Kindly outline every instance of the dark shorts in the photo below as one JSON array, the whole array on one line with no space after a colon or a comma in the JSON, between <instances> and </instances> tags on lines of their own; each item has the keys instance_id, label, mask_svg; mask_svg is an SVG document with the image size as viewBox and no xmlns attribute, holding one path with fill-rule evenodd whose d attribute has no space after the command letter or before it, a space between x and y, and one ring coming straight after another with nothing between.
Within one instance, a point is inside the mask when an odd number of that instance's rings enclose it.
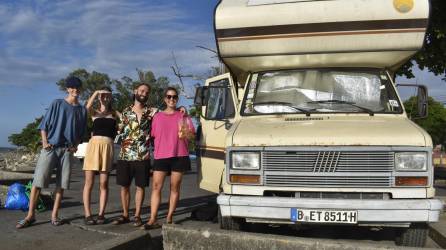
<instances>
[{"instance_id":1,"label":"dark shorts","mask_svg":"<svg viewBox=\"0 0 446 250\"><path fill-rule=\"evenodd\" d=\"M149 186L150 178L150 161L128 161L118 160L116 171L116 176L117 184L126 187L130 186L133 178L135 179L135 185L139 187L145 187Z\"/></svg>"},{"instance_id":2,"label":"dark shorts","mask_svg":"<svg viewBox=\"0 0 446 250\"><path fill-rule=\"evenodd\" d=\"M157 171L172 172L170 171L181 172L187 172L185 171L191 170L191 164L189 156L185 156L183 157L176 157L161 159L155 159L154 163L153 170Z\"/></svg>"}]
</instances>

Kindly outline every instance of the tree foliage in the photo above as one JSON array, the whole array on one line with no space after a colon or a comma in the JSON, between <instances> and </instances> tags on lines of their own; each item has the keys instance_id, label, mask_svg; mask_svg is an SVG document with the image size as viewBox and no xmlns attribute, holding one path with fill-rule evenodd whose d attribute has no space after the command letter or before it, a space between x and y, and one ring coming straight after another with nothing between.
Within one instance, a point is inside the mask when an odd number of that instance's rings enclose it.
<instances>
[{"instance_id":1,"label":"tree foliage","mask_svg":"<svg viewBox=\"0 0 446 250\"><path fill-rule=\"evenodd\" d=\"M26 125L26 127L22 129L20 133L9 135L8 140L10 143L20 147L23 147L28 150L32 152L36 152L39 148L41 139L40 137L40 133L38 129L38 127L42 119L42 117L38 117L40 118L37 118L32 122Z\"/></svg>"},{"instance_id":2,"label":"tree foliage","mask_svg":"<svg viewBox=\"0 0 446 250\"><path fill-rule=\"evenodd\" d=\"M149 84L151 86L151 90L148 101L148 105L152 107L163 108L163 93L165 88L172 86L180 90L178 85L171 85L169 79L164 76L156 77L152 70L145 71L137 69L138 76L138 80L135 80L125 75L118 80L112 80L106 73L96 72L97 71L89 72L84 69L76 69L68 74L67 76L57 82L56 84L61 91L65 91L65 79L71 76L77 76L82 82L82 90L80 98L81 102L85 102L91 95L94 91L106 86L113 89L113 106L115 110L121 111L133 103L133 92L135 87L142 82ZM21 146L31 151L37 151L40 145L40 133L37 128L42 118L41 117L30 123L19 133L13 134L8 138L10 143L17 146ZM90 119L89 119L87 131L83 139L84 141L88 140L91 131L92 123Z\"/></svg>"},{"instance_id":3,"label":"tree foliage","mask_svg":"<svg viewBox=\"0 0 446 250\"><path fill-rule=\"evenodd\" d=\"M442 75L444 80L446 81L446 77L444 77L446 73L446 14L446 0L431 0L431 10L429 24L423 48L412 58L413 60L409 61L404 65L401 68L397 74L406 76L408 78L413 78L414 76L412 69L415 62L421 70L427 69L436 75Z\"/></svg>"},{"instance_id":4,"label":"tree foliage","mask_svg":"<svg viewBox=\"0 0 446 250\"><path fill-rule=\"evenodd\" d=\"M116 110L122 110L133 103L133 91L136 86L141 83L146 83L150 85L151 89L149 96L148 102L148 106L152 107L163 108L164 104L163 99L163 93L166 88L170 86L177 88L180 92L180 89L178 85L172 85L167 77L163 76L157 78L153 72L149 70L145 71L137 69L138 77L137 81L131 78L132 77L125 76L118 80L114 80L113 82L116 92L114 96L114 100L116 105Z\"/></svg>"},{"instance_id":5,"label":"tree foliage","mask_svg":"<svg viewBox=\"0 0 446 250\"><path fill-rule=\"evenodd\" d=\"M435 101L433 98L429 97L428 102L428 117L423 119L415 119L414 122L427 131L431 135L434 145L440 145L438 144L446 145L446 110L442 103ZM417 104L417 97L412 97L404 102L405 109L409 116L412 114L412 118L416 112Z\"/></svg>"}]
</instances>

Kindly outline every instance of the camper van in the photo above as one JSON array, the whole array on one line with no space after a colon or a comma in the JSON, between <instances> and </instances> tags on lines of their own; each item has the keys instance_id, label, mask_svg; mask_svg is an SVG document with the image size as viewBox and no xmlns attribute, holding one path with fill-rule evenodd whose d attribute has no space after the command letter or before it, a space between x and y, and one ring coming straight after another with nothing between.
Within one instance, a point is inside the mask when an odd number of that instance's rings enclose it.
<instances>
[{"instance_id":1,"label":"camper van","mask_svg":"<svg viewBox=\"0 0 446 250\"><path fill-rule=\"evenodd\" d=\"M290 0L221 0L215 10L215 36L219 57L228 69L228 73L208 79L203 87L197 88L195 103L201 111L201 131L198 137L199 156L198 161L200 188L219 194L217 199L221 228L235 230L242 228L247 223L306 225L335 224L383 228L392 226L396 231L396 244L409 246L423 246L426 241L429 223L438 221L443 204L434 197L431 136L410 120L427 116L427 88L421 85L403 86L417 93L415 113L407 115L395 81L395 71L422 47L428 23L429 0L334 0L330 1Z\"/></svg>"}]
</instances>

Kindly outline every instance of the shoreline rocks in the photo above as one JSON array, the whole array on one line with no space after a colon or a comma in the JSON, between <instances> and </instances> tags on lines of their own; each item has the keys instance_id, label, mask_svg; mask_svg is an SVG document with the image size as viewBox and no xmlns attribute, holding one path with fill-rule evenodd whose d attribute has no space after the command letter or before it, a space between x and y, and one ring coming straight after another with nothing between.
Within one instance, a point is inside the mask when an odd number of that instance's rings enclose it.
<instances>
[{"instance_id":1,"label":"shoreline rocks","mask_svg":"<svg viewBox=\"0 0 446 250\"><path fill-rule=\"evenodd\" d=\"M1 152L0 155L0 170L3 170L17 172L33 172L39 155L35 153L28 152L22 149L16 149L11 151Z\"/></svg>"}]
</instances>

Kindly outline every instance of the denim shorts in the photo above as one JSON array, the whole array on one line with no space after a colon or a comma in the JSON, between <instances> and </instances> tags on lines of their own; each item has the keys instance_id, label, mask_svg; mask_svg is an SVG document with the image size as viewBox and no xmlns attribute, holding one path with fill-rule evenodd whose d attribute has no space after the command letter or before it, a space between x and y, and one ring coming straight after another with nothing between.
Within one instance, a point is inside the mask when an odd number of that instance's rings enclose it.
<instances>
[{"instance_id":1,"label":"denim shorts","mask_svg":"<svg viewBox=\"0 0 446 250\"><path fill-rule=\"evenodd\" d=\"M56 171L56 187L64 189L69 189L70 182L71 170L73 162L73 153L69 151L64 147L54 147L50 149L42 149L39 158L37 162L36 168L34 173L33 186L40 188L46 188L48 187L54 168Z\"/></svg>"}]
</instances>

